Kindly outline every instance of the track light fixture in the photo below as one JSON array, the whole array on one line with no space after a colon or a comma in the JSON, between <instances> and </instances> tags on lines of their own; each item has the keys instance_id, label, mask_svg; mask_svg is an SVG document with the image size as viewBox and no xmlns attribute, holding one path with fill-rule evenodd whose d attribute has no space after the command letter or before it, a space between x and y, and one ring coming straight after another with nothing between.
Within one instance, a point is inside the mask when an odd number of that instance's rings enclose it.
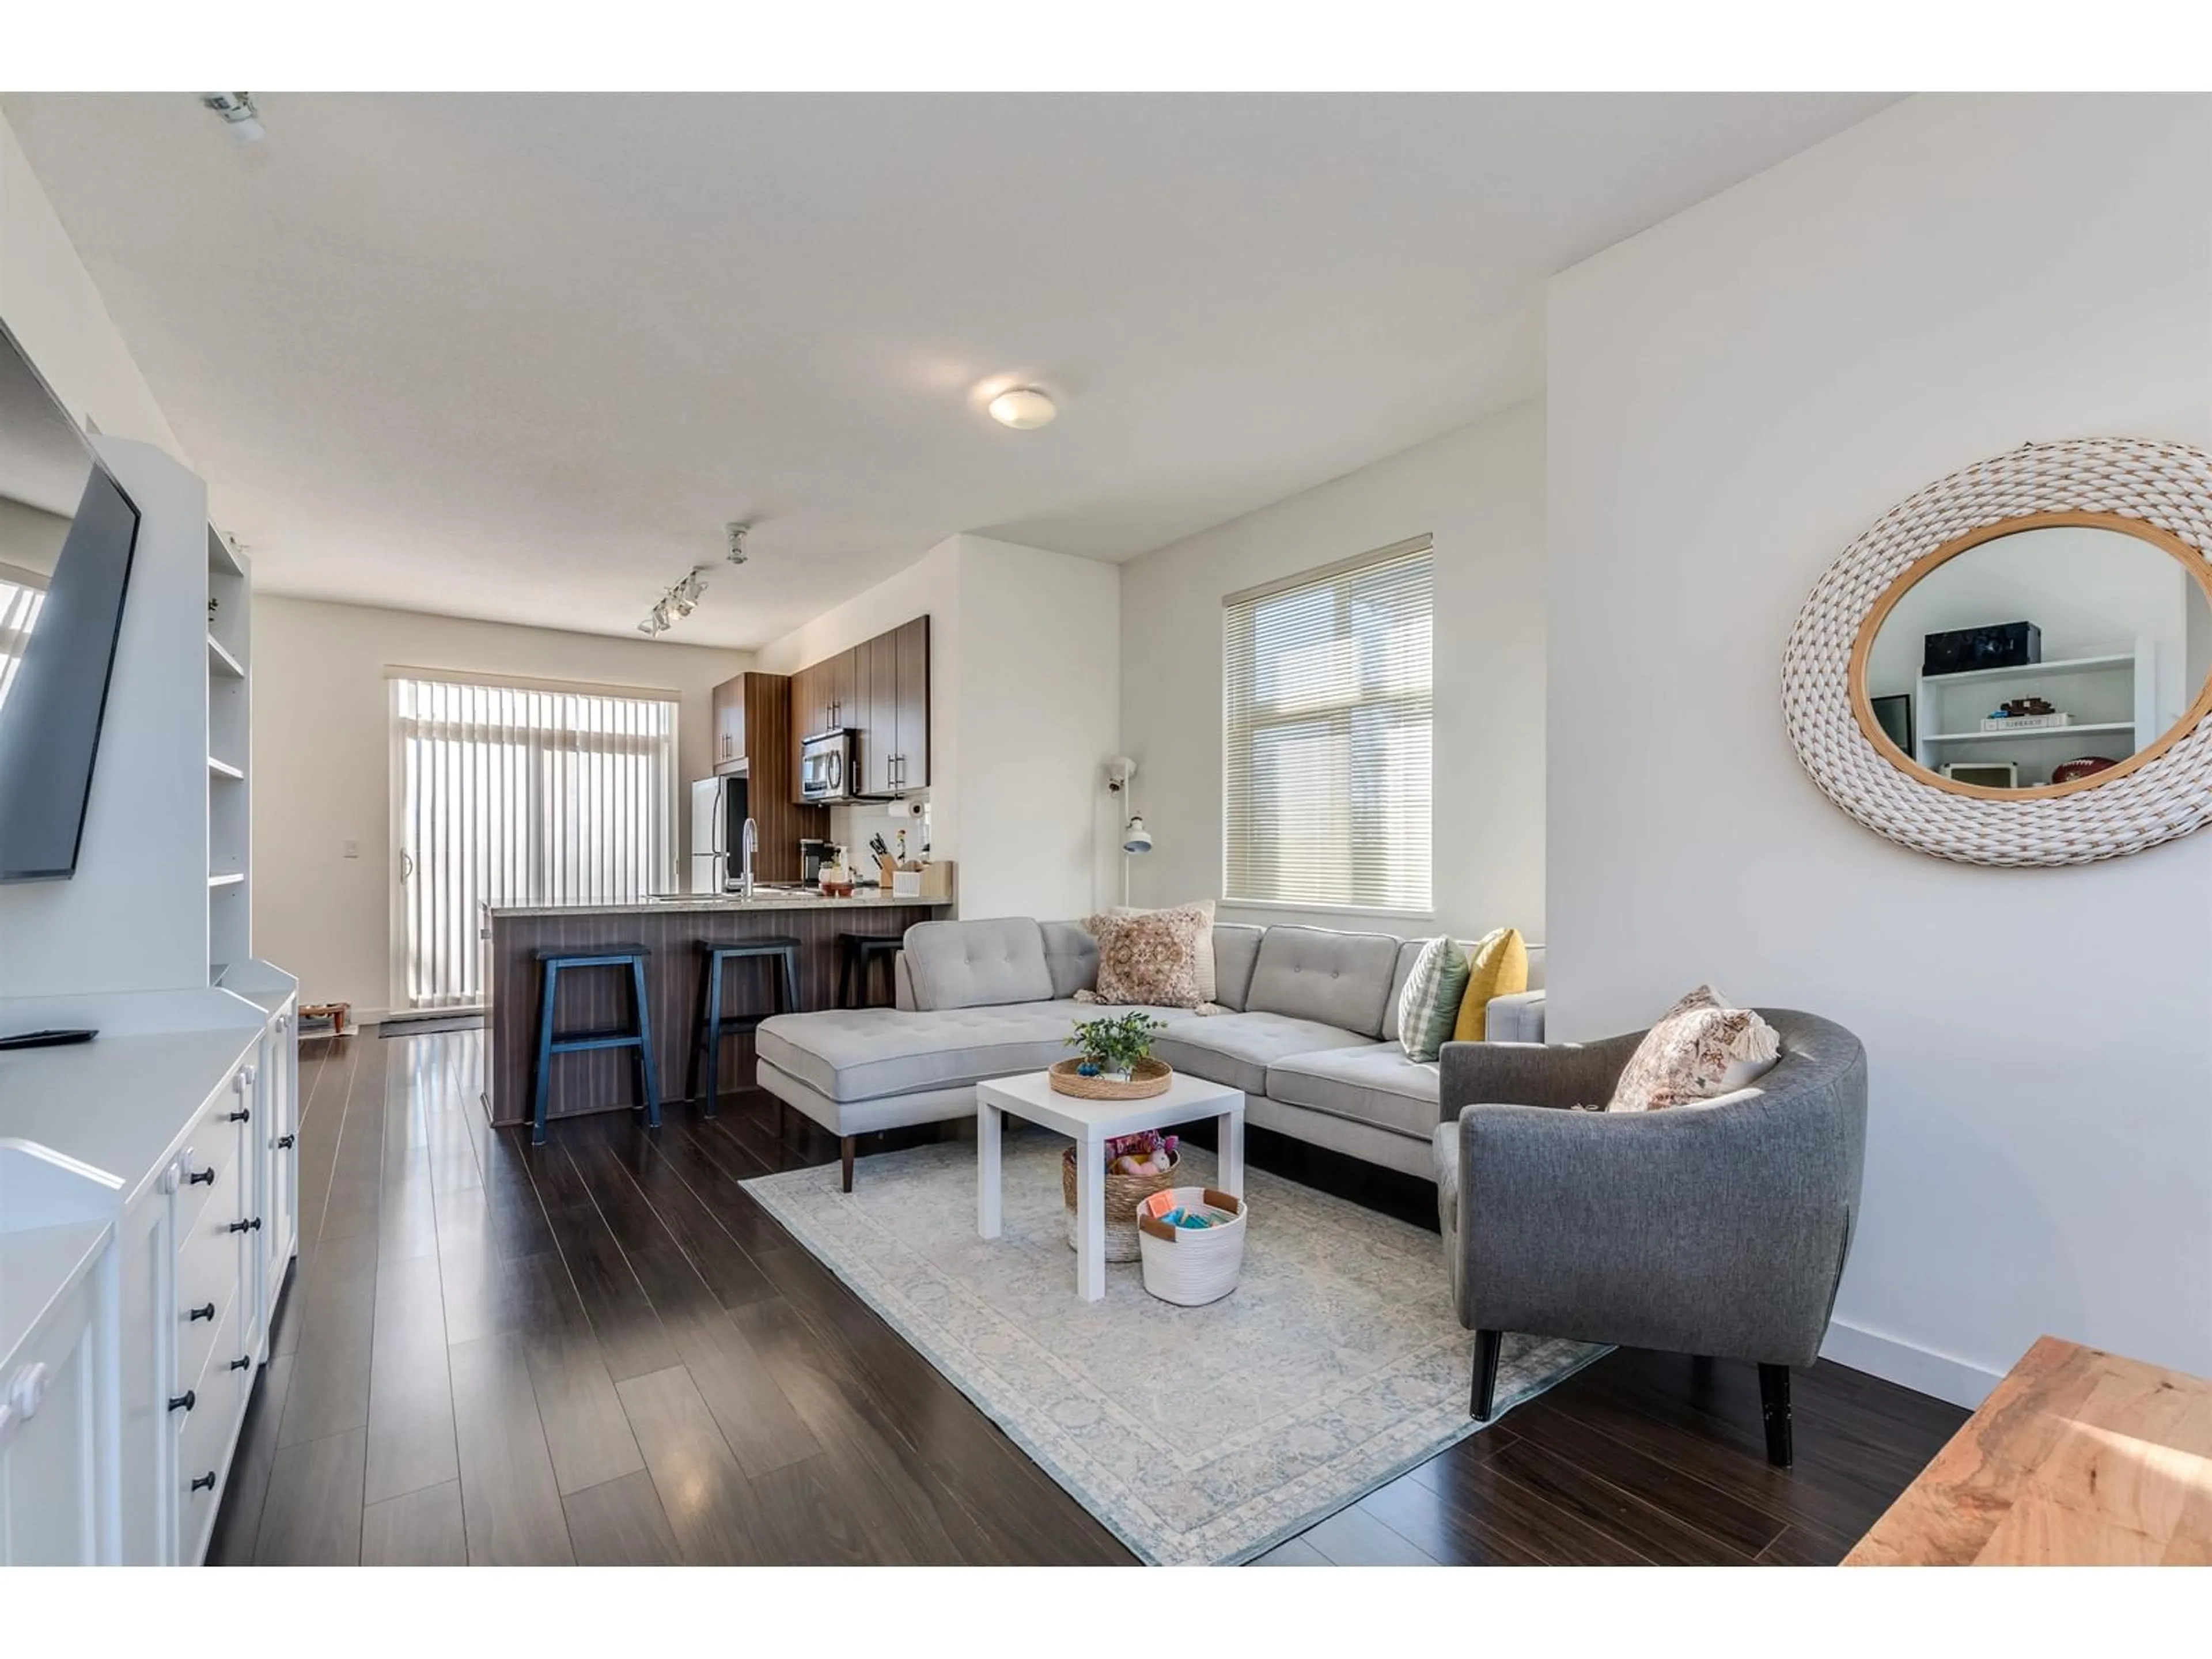
<instances>
[{"instance_id":1,"label":"track light fixture","mask_svg":"<svg viewBox=\"0 0 2212 1659\"><path fill-rule=\"evenodd\" d=\"M706 587L704 576L708 567L696 567L659 598L645 620L638 623L636 630L653 639L670 629L677 622L689 617L696 610Z\"/></svg>"},{"instance_id":2,"label":"track light fixture","mask_svg":"<svg viewBox=\"0 0 2212 1659\"><path fill-rule=\"evenodd\" d=\"M243 143L257 143L264 137L266 131L258 118L256 102L251 92L204 92L200 99L204 106L222 117L234 139Z\"/></svg>"}]
</instances>

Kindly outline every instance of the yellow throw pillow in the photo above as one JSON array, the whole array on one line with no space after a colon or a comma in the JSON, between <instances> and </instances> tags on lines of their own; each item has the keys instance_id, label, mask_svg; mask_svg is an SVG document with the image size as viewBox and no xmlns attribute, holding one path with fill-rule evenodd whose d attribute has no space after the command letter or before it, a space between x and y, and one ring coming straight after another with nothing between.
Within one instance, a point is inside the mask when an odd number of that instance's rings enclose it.
<instances>
[{"instance_id":1,"label":"yellow throw pillow","mask_svg":"<svg viewBox=\"0 0 2212 1659\"><path fill-rule=\"evenodd\" d=\"M1472 969L1452 1038L1462 1042L1486 1040L1486 1005L1495 997L1521 994L1528 989L1528 955L1525 943L1517 929L1508 927L1496 930L1476 943L1469 952Z\"/></svg>"}]
</instances>

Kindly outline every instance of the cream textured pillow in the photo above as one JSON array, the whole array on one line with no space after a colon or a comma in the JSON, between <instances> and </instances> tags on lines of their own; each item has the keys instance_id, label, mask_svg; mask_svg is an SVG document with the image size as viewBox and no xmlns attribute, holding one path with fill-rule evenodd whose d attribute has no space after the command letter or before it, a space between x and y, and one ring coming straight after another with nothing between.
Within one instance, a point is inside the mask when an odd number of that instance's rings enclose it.
<instances>
[{"instance_id":1,"label":"cream textured pillow","mask_svg":"<svg viewBox=\"0 0 2212 1659\"><path fill-rule=\"evenodd\" d=\"M1183 911L1197 912L1201 914L1203 925L1197 950L1196 969L1200 1003L1210 1004L1215 1002L1218 988L1217 963L1212 938L1216 902L1208 900L1158 910L1127 906L1110 907L1106 915L1115 917L1129 917Z\"/></svg>"},{"instance_id":2,"label":"cream textured pillow","mask_svg":"<svg viewBox=\"0 0 2212 1659\"><path fill-rule=\"evenodd\" d=\"M1201 1005L1197 971L1198 940L1210 935L1210 926L1195 907L1126 915L1102 915L1088 918L1083 926L1098 940L1099 962L1096 992L1078 1000L1112 1005L1139 1005L1191 1009Z\"/></svg>"},{"instance_id":3,"label":"cream textured pillow","mask_svg":"<svg viewBox=\"0 0 2212 1659\"><path fill-rule=\"evenodd\" d=\"M1648 1032L1623 1071L1606 1110L1615 1113L1654 1110L1713 1098L1748 1085L1772 1066L1778 1056L1778 1035L1753 1011L1731 1008L1707 986L1701 986L1679 1000Z\"/></svg>"}]
</instances>

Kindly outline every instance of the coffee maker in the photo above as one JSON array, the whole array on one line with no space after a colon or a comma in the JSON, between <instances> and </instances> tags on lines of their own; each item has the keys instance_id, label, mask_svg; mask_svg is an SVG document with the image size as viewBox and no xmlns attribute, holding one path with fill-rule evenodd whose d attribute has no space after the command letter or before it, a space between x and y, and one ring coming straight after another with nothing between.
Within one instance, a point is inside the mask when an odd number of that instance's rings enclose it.
<instances>
[{"instance_id":1,"label":"coffee maker","mask_svg":"<svg viewBox=\"0 0 2212 1659\"><path fill-rule=\"evenodd\" d=\"M818 887L821 869L824 863L829 862L834 851L834 844L825 840L802 837L799 842L801 884L809 887Z\"/></svg>"}]
</instances>

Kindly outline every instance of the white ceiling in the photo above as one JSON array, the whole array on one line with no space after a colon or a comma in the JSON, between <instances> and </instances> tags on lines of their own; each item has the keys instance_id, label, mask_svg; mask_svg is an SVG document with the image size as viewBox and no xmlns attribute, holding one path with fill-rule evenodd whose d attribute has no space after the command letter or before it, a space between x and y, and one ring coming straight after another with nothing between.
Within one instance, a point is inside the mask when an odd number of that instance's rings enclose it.
<instances>
[{"instance_id":1,"label":"white ceiling","mask_svg":"<svg viewBox=\"0 0 2212 1659\"><path fill-rule=\"evenodd\" d=\"M3 108L165 411L269 590L620 635L693 562L719 560L726 520L756 520L748 567L716 566L704 605L671 639L761 645L964 530L1102 559L1127 558L1504 407L1541 388L1540 279L1863 118L1887 100L1860 95L260 95L268 140L240 147L191 94L10 94ZM973 388L1002 374L1052 390L1064 412L1048 429L1013 434L981 416Z\"/></svg>"}]
</instances>

